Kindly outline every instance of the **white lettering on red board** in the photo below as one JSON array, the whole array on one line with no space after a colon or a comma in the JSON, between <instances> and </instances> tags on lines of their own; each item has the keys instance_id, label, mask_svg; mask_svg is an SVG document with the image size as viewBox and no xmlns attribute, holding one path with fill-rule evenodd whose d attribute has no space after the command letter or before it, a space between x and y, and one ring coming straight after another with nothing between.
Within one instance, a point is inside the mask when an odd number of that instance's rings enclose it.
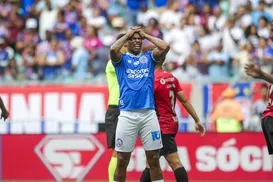
<instances>
[{"instance_id":1,"label":"white lettering on red board","mask_svg":"<svg viewBox=\"0 0 273 182\"><path fill-rule=\"evenodd\" d=\"M9 108L11 124L10 131L12 133L41 133L42 127L41 122L43 118L45 121L44 129L46 133L53 133L57 132L66 133L74 133L74 125L78 119L78 127L79 131L90 132L96 128L97 123L104 123L105 113L105 95L101 92L82 93L81 97L77 97L76 93L70 92L65 92L61 93L55 92L49 92L44 94L40 93L31 93L26 97L24 93L0 94L7 108ZM0 126L0 133L6 133L7 129L2 127L7 127L6 123Z\"/></svg>"},{"instance_id":2,"label":"white lettering on red board","mask_svg":"<svg viewBox=\"0 0 273 182\"><path fill-rule=\"evenodd\" d=\"M212 172L218 170L225 172L230 172L238 170L240 168L246 172L255 172L261 170L265 172L272 171L273 162L272 157L268 155L267 147L265 146L261 147L253 145L246 145L239 149L238 147L234 146L236 144L236 140L232 138L224 143L220 148L211 145L207 145L199 146L195 151L191 151L186 147L182 146L178 146L178 153L183 165L188 172L193 170L191 164L195 164L196 170L203 172ZM130 162L128 167L128 171L134 171L139 172L143 171L146 165L146 159L144 149L141 147L136 147L132 154ZM160 162L162 171L172 171L165 159L161 156ZM195 153L196 160L189 157L189 153Z\"/></svg>"}]
</instances>

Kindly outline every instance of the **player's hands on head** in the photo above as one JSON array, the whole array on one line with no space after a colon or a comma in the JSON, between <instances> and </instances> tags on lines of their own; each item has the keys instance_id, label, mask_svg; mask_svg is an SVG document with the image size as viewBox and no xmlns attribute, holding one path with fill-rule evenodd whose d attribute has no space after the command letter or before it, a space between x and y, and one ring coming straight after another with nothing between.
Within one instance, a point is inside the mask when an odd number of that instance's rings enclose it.
<instances>
[{"instance_id":1,"label":"player's hands on head","mask_svg":"<svg viewBox=\"0 0 273 182\"><path fill-rule=\"evenodd\" d=\"M126 33L127 37L130 38L134 35L133 34L141 31L141 27L139 26L134 26L130 28Z\"/></svg>"},{"instance_id":2,"label":"player's hands on head","mask_svg":"<svg viewBox=\"0 0 273 182\"><path fill-rule=\"evenodd\" d=\"M1 116L1 120L3 117L4 121L8 118L9 114L9 112L5 110L2 110Z\"/></svg>"},{"instance_id":3,"label":"player's hands on head","mask_svg":"<svg viewBox=\"0 0 273 182\"><path fill-rule=\"evenodd\" d=\"M251 64L246 64L244 68L247 75L248 75L255 78L260 78L262 76L262 72L261 70L257 65L250 63Z\"/></svg>"},{"instance_id":4,"label":"player's hands on head","mask_svg":"<svg viewBox=\"0 0 273 182\"><path fill-rule=\"evenodd\" d=\"M195 123L195 128L197 132L198 133L202 136L204 136L206 131L205 132L205 128L200 121L199 121Z\"/></svg>"},{"instance_id":5,"label":"player's hands on head","mask_svg":"<svg viewBox=\"0 0 273 182\"><path fill-rule=\"evenodd\" d=\"M144 39L146 38L146 34L142 28L141 31L139 33L143 40Z\"/></svg>"}]
</instances>

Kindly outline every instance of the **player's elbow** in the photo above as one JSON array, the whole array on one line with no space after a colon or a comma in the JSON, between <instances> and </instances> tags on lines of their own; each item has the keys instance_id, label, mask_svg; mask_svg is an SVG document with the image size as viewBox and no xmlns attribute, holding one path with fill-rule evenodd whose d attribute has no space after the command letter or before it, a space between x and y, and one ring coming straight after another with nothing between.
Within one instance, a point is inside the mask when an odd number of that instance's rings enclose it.
<instances>
[{"instance_id":1,"label":"player's elbow","mask_svg":"<svg viewBox=\"0 0 273 182\"><path fill-rule=\"evenodd\" d=\"M110 49L110 54L115 54L119 51L114 47L116 46L111 46Z\"/></svg>"},{"instance_id":2,"label":"player's elbow","mask_svg":"<svg viewBox=\"0 0 273 182\"><path fill-rule=\"evenodd\" d=\"M170 44L166 43L165 44L164 50L167 52L168 52L170 48Z\"/></svg>"}]
</instances>

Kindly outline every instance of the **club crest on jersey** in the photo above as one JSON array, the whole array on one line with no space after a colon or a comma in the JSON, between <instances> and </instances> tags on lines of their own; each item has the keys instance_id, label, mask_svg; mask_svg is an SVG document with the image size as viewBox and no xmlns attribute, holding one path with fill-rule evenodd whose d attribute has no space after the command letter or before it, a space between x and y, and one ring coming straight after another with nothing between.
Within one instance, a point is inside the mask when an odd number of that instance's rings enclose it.
<instances>
[{"instance_id":1,"label":"club crest on jersey","mask_svg":"<svg viewBox=\"0 0 273 182\"><path fill-rule=\"evenodd\" d=\"M142 63L147 63L148 61L147 57L145 56L141 56L139 60L141 64Z\"/></svg>"},{"instance_id":2,"label":"club crest on jersey","mask_svg":"<svg viewBox=\"0 0 273 182\"><path fill-rule=\"evenodd\" d=\"M164 85L166 82L164 81L166 80L162 78L161 80L160 78L160 83Z\"/></svg>"}]
</instances>

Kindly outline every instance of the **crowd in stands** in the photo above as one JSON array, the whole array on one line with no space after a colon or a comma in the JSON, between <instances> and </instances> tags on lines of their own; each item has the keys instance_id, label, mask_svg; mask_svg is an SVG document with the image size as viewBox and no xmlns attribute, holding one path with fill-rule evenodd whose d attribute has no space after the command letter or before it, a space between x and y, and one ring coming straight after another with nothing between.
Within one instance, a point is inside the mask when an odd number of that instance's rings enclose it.
<instances>
[{"instance_id":1,"label":"crowd in stands","mask_svg":"<svg viewBox=\"0 0 273 182\"><path fill-rule=\"evenodd\" d=\"M20 0L0 0L0 79L8 81L14 80L53 81L64 81L75 80L79 81L90 80L98 80L105 81L104 76L105 66L108 60L109 48L119 33L125 32L128 27L139 24L149 34L163 39L170 44L171 48L166 58L166 69L174 74L182 82L194 81L199 82L222 82L230 80L245 80L250 79L244 74L243 65L251 61L260 65L262 69L269 73L272 73L273 53L273 45L270 39L270 25L273 15L273 0L144 0ZM144 40L143 45L143 51L150 50L152 45Z\"/></svg>"}]
</instances>

